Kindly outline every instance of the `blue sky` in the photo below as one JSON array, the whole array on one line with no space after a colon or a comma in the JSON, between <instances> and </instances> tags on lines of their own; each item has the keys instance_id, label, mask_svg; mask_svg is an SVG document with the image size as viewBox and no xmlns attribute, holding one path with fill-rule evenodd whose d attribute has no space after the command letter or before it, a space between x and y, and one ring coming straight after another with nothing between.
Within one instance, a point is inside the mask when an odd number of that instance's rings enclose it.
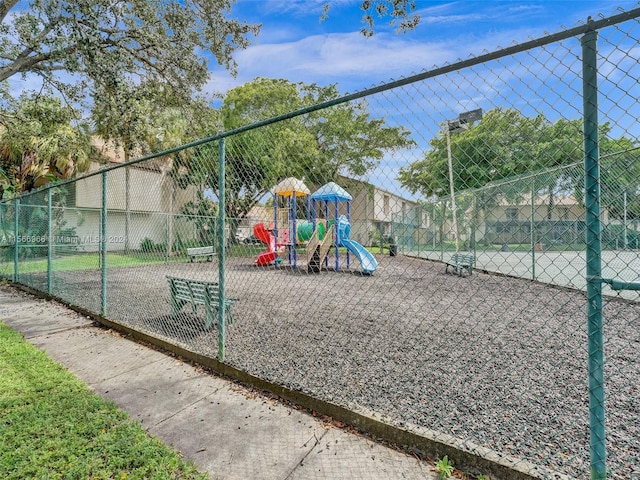
<instances>
[{"instance_id":1,"label":"blue sky","mask_svg":"<svg viewBox=\"0 0 640 480\"><path fill-rule=\"evenodd\" d=\"M231 17L262 25L261 32L250 47L234 54L238 67L238 76L234 79L227 71L211 62L210 80L203 90L205 94L222 94L257 77L282 78L295 82L316 83L320 85L336 84L341 94L351 93L468 58L577 26L590 17L599 18L640 7L638 0L503 0L463 1L415 0L422 21L414 31L399 35L386 19L377 19L374 37L366 38L360 32L362 25L361 0L238 0L233 6ZM575 59L546 50L537 53L535 67L525 67L514 62L494 64L495 70L477 70L464 77L446 77L441 82L454 78L460 83L450 92L440 83L441 90L419 93L397 108L403 102L391 93L386 97L368 98L371 115L383 117L388 124L408 126L417 145L415 149L386 155L378 167L363 179L410 198L416 198L400 186L396 180L397 170L421 157L431 138L441 135L440 126L443 119L455 119L460 112L478 108L488 109L506 105L521 109L525 115L543 114L553 121L560 117L579 118L580 76L569 74L558 80L565 62L570 62L573 72L581 70ZM626 55L624 69L619 64L611 76L606 72L607 64L603 65L603 77L624 76L605 85L607 99L618 104L602 105L602 111L617 129L615 136L629 134L640 142L640 129L632 112L640 95L640 62L640 48L634 34L618 43L601 42L608 59ZM14 92L35 87L32 76L24 80L16 77L9 82ZM327 19L320 21L325 3L330 5ZM550 74L551 65L561 70Z\"/></svg>"},{"instance_id":2,"label":"blue sky","mask_svg":"<svg viewBox=\"0 0 640 480\"><path fill-rule=\"evenodd\" d=\"M238 64L238 76L234 79L222 69L213 67L206 91L223 93L258 76L325 85L336 83L342 93L358 91L389 80L403 77L464 58L512 45L578 25L591 16L595 18L638 7L637 0L631 0L479 1L457 1L417 0L417 10L423 20L416 30L405 34L396 34L386 19L378 19L375 34L371 39L360 35L362 13L359 0L240 0L233 6L233 17L262 25L262 30L251 47L234 55ZM328 19L320 21L323 7L328 2L330 7Z\"/></svg>"},{"instance_id":3,"label":"blue sky","mask_svg":"<svg viewBox=\"0 0 640 480\"><path fill-rule=\"evenodd\" d=\"M207 91L221 93L258 77L283 78L295 82L316 83L320 85L336 84L342 93L351 93L460 60L538 38L583 24L589 16L596 19L640 7L638 0L474 1L416 1L422 20L416 30L399 35L386 19L377 20L375 35L369 39L361 35L361 0L239 0L234 7L234 17L254 23L262 23L262 31L251 47L237 53L238 77L233 78L221 69L213 69ZM478 68L467 76L452 76L435 83L441 89L409 93L409 100L399 100L393 105L394 93L382 98L369 98L371 114L383 116L387 123L408 126L418 146L413 150L387 154L378 167L362 179L411 199L418 198L401 187L396 179L398 169L420 158L430 139L440 135L440 121L457 117L460 112L478 108L490 109L499 106L514 106L527 115L543 114L552 121L563 118L581 119L579 43L573 39L574 56L552 46L535 52L536 59L524 65L508 60L493 63L494 70ZM640 73L635 38L625 38L623 43L600 42L603 55L612 60L624 51L628 68L619 84L607 83L612 101L619 99L618 106L601 105L620 136L636 129L635 115L628 115L639 95L637 83ZM330 2L329 18L320 22L323 5ZM454 78L461 83L449 92L445 83Z\"/></svg>"}]
</instances>

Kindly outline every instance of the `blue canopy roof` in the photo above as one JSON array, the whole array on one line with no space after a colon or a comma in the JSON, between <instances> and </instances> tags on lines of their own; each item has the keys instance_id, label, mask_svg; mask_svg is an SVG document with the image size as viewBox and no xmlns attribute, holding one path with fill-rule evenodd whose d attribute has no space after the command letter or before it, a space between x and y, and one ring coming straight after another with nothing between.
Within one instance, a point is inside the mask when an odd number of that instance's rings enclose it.
<instances>
[{"instance_id":1,"label":"blue canopy roof","mask_svg":"<svg viewBox=\"0 0 640 480\"><path fill-rule=\"evenodd\" d=\"M314 200L327 201L347 201L352 200L352 196L345 190L334 182L329 182L320 188L309 197Z\"/></svg>"}]
</instances>

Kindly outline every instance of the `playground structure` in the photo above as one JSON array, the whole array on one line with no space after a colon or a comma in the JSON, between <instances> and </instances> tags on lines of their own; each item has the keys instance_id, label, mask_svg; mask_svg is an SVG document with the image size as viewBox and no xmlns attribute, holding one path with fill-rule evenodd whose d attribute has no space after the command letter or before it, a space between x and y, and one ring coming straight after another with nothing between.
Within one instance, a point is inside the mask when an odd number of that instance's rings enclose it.
<instances>
[{"instance_id":1,"label":"playground structure","mask_svg":"<svg viewBox=\"0 0 640 480\"><path fill-rule=\"evenodd\" d=\"M280 182L272 190L274 197L274 219L273 226L270 230L262 223L254 225L254 236L267 245L267 250L256 257L255 265L279 265L286 249L289 263L294 269L298 269L298 246L305 246L307 271L317 273L324 267L329 268L328 254L333 246L335 253L335 271L340 269L340 247L346 248L346 267L350 267L350 254L359 261L363 273L372 274L377 268L378 264L376 259L365 247L350 239L350 203L352 196L336 183L330 182L320 188L312 194L306 185L299 179L289 177ZM297 219L298 206L298 201L300 197L305 197L305 211L306 219ZM287 220L278 217L278 204L285 201ZM340 214L340 202L346 202L346 214ZM318 208L324 214L324 218L318 218ZM279 224L287 227L278 229Z\"/></svg>"},{"instance_id":2,"label":"playground structure","mask_svg":"<svg viewBox=\"0 0 640 480\"><path fill-rule=\"evenodd\" d=\"M257 257L255 263L260 266L278 264L282 261L282 256L285 250L288 252L289 264L297 266L297 243L305 238L313 228L308 221L298 221L297 217L298 203L298 197L307 198L311 193L307 186L300 180L289 176L277 184L272 190L274 205L274 218L272 226L268 229L263 223L256 224L253 229L255 237L267 245L268 249ZM281 201L285 203L284 213L279 217L279 205ZM307 218L309 210L307 202L306 209Z\"/></svg>"}]
</instances>

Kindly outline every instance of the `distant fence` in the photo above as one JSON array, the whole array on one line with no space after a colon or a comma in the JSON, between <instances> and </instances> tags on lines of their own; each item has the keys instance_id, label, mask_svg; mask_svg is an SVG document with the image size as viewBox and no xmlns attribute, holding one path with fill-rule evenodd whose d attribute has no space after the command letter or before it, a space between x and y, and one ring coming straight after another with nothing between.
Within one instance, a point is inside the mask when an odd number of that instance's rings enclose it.
<instances>
[{"instance_id":1,"label":"distant fence","mask_svg":"<svg viewBox=\"0 0 640 480\"><path fill-rule=\"evenodd\" d=\"M383 421L451 446L449 458L471 475L487 473L465 465L461 451L487 457L492 450L514 469L534 477L629 478L640 475L640 426L638 386L640 378L640 250L640 184L639 127L635 110L640 97L638 9L561 32L269 119L252 117L253 124L70 181L60 182L0 203L0 276L41 291L144 334L225 363L255 377ZM196 303L176 313L166 276L219 282L218 323L207 329L202 308ZM472 276L444 274L455 250L474 254L475 270ZM216 258L192 256L194 247L212 247ZM232 308L234 323L224 322L227 308Z\"/></svg>"}]
</instances>

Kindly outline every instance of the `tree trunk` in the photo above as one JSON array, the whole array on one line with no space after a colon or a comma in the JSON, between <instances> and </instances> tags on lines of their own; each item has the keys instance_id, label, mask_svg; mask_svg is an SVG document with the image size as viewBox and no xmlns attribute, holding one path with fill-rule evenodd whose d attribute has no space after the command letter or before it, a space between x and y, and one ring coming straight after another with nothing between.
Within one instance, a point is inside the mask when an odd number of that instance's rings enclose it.
<instances>
[{"instance_id":1,"label":"tree trunk","mask_svg":"<svg viewBox=\"0 0 640 480\"><path fill-rule=\"evenodd\" d=\"M551 220L554 207L554 199L553 186L549 186L548 192L549 198L547 208L547 220Z\"/></svg>"}]
</instances>

